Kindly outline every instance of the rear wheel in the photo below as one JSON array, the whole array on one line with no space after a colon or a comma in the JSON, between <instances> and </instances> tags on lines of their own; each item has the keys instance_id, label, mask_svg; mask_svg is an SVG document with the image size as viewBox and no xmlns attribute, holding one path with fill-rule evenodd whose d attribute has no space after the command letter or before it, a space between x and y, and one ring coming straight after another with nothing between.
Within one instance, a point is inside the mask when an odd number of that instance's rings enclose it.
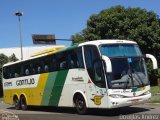
<instances>
[{"instance_id":1,"label":"rear wheel","mask_svg":"<svg viewBox=\"0 0 160 120\"><path fill-rule=\"evenodd\" d=\"M75 106L78 113L79 114L81 114L82 115L87 113L87 110L86 103L82 95L78 95L75 99Z\"/></svg>"},{"instance_id":2,"label":"rear wheel","mask_svg":"<svg viewBox=\"0 0 160 120\"><path fill-rule=\"evenodd\" d=\"M22 110L27 110L27 105L26 98L23 96L22 96L20 101Z\"/></svg>"},{"instance_id":3,"label":"rear wheel","mask_svg":"<svg viewBox=\"0 0 160 120\"><path fill-rule=\"evenodd\" d=\"M20 110L21 109L20 100L19 102L18 97L14 97L14 105L16 110Z\"/></svg>"}]
</instances>

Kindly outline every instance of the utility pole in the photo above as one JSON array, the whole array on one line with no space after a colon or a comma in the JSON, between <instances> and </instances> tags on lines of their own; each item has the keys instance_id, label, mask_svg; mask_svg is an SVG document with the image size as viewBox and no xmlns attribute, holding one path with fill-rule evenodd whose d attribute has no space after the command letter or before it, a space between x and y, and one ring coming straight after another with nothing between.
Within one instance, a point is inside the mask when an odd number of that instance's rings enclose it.
<instances>
[{"instance_id":1,"label":"utility pole","mask_svg":"<svg viewBox=\"0 0 160 120\"><path fill-rule=\"evenodd\" d=\"M19 28L20 39L20 43L21 55L21 60L23 60L23 56L22 43L22 38L21 25L21 19L20 18L23 14L23 13L18 11L14 14L17 16L18 16Z\"/></svg>"}]
</instances>

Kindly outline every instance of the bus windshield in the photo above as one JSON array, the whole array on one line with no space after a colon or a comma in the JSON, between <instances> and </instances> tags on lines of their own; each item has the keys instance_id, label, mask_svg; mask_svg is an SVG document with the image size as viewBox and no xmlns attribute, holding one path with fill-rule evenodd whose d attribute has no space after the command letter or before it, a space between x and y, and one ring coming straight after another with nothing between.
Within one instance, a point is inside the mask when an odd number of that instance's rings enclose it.
<instances>
[{"instance_id":1,"label":"bus windshield","mask_svg":"<svg viewBox=\"0 0 160 120\"><path fill-rule=\"evenodd\" d=\"M108 57L112 57L117 56L115 57L120 56L142 56L142 54L138 46L139 45L133 44L112 44L108 45L104 45L100 46L100 48L102 55L104 55Z\"/></svg>"},{"instance_id":2,"label":"bus windshield","mask_svg":"<svg viewBox=\"0 0 160 120\"><path fill-rule=\"evenodd\" d=\"M111 73L107 73L108 87L114 89L124 89L136 87L140 87L144 86L149 85L148 74L147 76L147 71L144 59L138 46L139 45L131 44L133 45L128 45L124 44L124 45L119 44L117 45L102 45L100 48L101 53L106 56L110 58L112 66L112 71Z\"/></svg>"}]
</instances>

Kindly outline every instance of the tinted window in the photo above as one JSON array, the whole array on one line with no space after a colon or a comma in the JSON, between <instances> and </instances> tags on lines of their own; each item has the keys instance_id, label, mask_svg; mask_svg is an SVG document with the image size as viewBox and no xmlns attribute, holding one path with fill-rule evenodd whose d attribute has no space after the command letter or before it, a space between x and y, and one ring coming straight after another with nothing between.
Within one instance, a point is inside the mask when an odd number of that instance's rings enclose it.
<instances>
[{"instance_id":1,"label":"tinted window","mask_svg":"<svg viewBox=\"0 0 160 120\"><path fill-rule=\"evenodd\" d=\"M69 67L70 69L75 68L84 68L84 66L82 54L82 48L78 48L76 49L75 49L68 51L68 55Z\"/></svg>"},{"instance_id":2,"label":"tinted window","mask_svg":"<svg viewBox=\"0 0 160 120\"><path fill-rule=\"evenodd\" d=\"M98 50L96 46L86 45L88 46L84 46L84 51L86 66L88 73L90 77L95 84L100 87L104 87L105 85L105 81L104 77L103 68L102 64L100 60L100 56Z\"/></svg>"},{"instance_id":3,"label":"tinted window","mask_svg":"<svg viewBox=\"0 0 160 120\"><path fill-rule=\"evenodd\" d=\"M60 53L56 54L56 61L58 69L59 70L63 70L68 68L67 59L67 53L65 52Z\"/></svg>"},{"instance_id":4,"label":"tinted window","mask_svg":"<svg viewBox=\"0 0 160 120\"><path fill-rule=\"evenodd\" d=\"M104 45L100 46L101 53L104 55L105 55L109 57L122 56L142 56L142 54L138 46L139 45L131 44L113 44L113 45L111 44L109 45Z\"/></svg>"},{"instance_id":5,"label":"tinted window","mask_svg":"<svg viewBox=\"0 0 160 120\"><path fill-rule=\"evenodd\" d=\"M55 54L42 57L33 59L34 60L29 60L22 63L19 63L5 67L3 69L3 75L5 79L11 78L25 76L31 75L44 73L57 71L62 70L77 68L84 68L84 66L82 54L82 47L78 48L77 48L70 50L66 51L57 53Z\"/></svg>"}]
</instances>

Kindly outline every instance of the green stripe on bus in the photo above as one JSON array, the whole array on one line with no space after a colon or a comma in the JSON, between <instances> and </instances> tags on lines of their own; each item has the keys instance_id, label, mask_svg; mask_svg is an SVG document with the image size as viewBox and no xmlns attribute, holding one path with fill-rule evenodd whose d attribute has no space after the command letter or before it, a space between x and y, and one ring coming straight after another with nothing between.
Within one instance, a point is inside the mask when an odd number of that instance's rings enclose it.
<instances>
[{"instance_id":1,"label":"green stripe on bus","mask_svg":"<svg viewBox=\"0 0 160 120\"><path fill-rule=\"evenodd\" d=\"M54 106L58 106L58 105L61 95L64 84L68 73L68 70L62 70L64 71L59 71L56 76L56 78L52 91L52 96L51 96L49 101L49 105Z\"/></svg>"},{"instance_id":2,"label":"green stripe on bus","mask_svg":"<svg viewBox=\"0 0 160 120\"><path fill-rule=\"evenodd\" d=\"M41 105L46 105L46 107L49 103L50 98L53 87L55 82L56 78L58 72L51 72L53 73L49 73L48 78L44 91L42 100Z\"/></svg>"}]
</instances>

